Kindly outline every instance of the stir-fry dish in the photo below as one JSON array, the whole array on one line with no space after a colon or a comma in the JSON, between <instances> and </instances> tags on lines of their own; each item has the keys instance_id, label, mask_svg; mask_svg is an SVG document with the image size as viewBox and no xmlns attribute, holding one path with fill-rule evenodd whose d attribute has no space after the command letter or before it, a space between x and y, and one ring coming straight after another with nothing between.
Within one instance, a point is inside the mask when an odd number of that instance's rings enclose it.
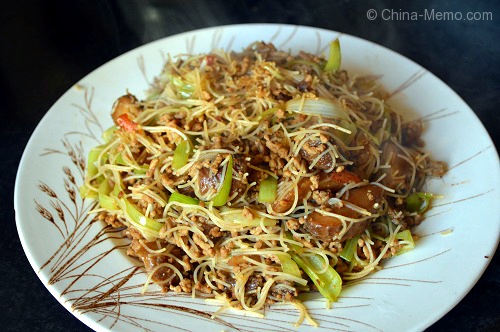
<instances>
[{"instance_id":1,"label":"stir-fry dish","mask_svg":"<svg viewBox=\"0 0 500 332\"><path fill-rule=\"evenodd\" d=\"M145 287L154 282L165 292L172 291L210 297L222 305L220 310L232 308L261 313L265 307L277 302L291 303L300 310L300 321L308 315L299 299L301 293L317 291L329 302L336 301L344 284L358 280L379 269L383 260L414 248L413 226L419 224L435 195L421 191L427 176L443 176L446 167L442 162L434 161L422 149L422 120L408 121L385 101L388 95L379 86L374 76L352 77L341 67L340 44L332 41L327 58L302 52L295 55L276 49L272 44L256 42L240 52L214 51L204 54L170 57L143 101L128 93L118 98L112 107L114 126L103 133L104 143L90 151L85 182L81 189L82 196L97 199L96 217L114 227L122 227L131 241L128 254L143 262L148 275Z\"/></svg>"}]
</instances>

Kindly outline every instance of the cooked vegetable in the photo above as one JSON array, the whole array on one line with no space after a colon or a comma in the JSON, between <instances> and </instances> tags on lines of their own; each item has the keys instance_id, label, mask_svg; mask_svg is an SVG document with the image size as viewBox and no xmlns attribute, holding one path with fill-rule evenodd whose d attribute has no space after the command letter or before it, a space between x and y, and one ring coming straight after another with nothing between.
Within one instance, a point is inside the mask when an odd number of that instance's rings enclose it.
<instances>
[{"instance_id":1,"label":"cooked vegetable","mask_svg":"<svg viewBox=\"0 0 500 332\"><path fill-rule=\"evenodd\" d=\"M173 192L170 196L168 202L176 202L186 204L190 204L195 205L199 204L199 200L195 198L185 195L181 194L177 192Z\"/></svg>"},{"instance_id":2,"label":"cooked vegetable","mask_svg":"<svg viewBox=\"0 0 500 332\"><path fill-rule=\"evenodd\" d=\"M402 248L396 253L399 255L404 253L414 248L416 246L415 245L412 234L411 234L410 230L403 230L405 231L398 232L396 235L396 239L400 240L399 242L400 244L404 244Z\"/></svg>"},{"instance_id":3,"label":"cooked vegetable","mask_svg":"<svg viewBox=\"0 0 500 332\"><path fill-rule=\"evenodd\" d=\"M280 261L281 266L284 273L290 274L298 278L302 278L302 275L299 268L297 264L292 258L290 254L284 253L280 254L276 254Z\"/></svg>"},{"instance_id":4,"label":"cooked vegetable","mask_svg":"<svg viewBox=\"0 0 500 332\"><path fill-rule=\"evenodd\" d=\"M290 253L290 255L297 264L309 277L314 283L322 295L329 301L336 301L341 291L342 285L342 280L340 276L329 263L324 261L322 257L317 255L309 256L301 256L296 253Z\"/></svg>"},{"instance_id":5,"label":"cooked vegetable","mask_svg":"<svg viewBox=\"0 0 500 332\"><path fill-rule=\"evenodd\" d=\"M87 162L87 176L91 178L92 177L93 177L97 174L99 169L97 165L96 164L98 161L99 157L102 152L104 148L103 146L97 146L99 147L92 148L89 153L88 155Z\"/></svg>"},{"instance_id":6,"label":"cooked vegetable","mask_svg":"<svg viewBox=\"0 0 500 332\"><path fill-rule=\"evenodd\" d=\"M119 209L119 207L116 203L115 199L110 196L109 195L112 189L107 180L103 180L100 185L98 191L99 201L99 205L104 209L113 211Z\"/></svg>"},{"instance_id":7,"label":"cooked vegetable","mask_svg":"<svg viewBox=\"0 0 500 332\"><path fill-rule=\"evenodd\" d=\"M419 192L415 192L407 197L406 200L406 210L410 212L423 213L430 207L432 199L436 196L430 193Z\"/></svg>"},{"instance_id":8,"label":"cooked vegetable","mask_svg":"<svg viewBox=\"0 0 500 332\"><path fill-rule=\"evenodd\" d=\"M354 139L356 136L357 132L357 128L355 124L350 121L343 119L339 120L339 125L349 131L350 132L344 131L338 131L337 135L344 143L344 144L348 146Z\"/></svg>"},{"instance_id":9,"label":"cooked vegetable","mask_svg":"<svg viewBox=\"0 0 500 332\"><path fill-rule=\"evenodd\" d=\"M182 167L186 165L189 158L189 155L191 151L191 146L188 140L182 140L177 146L174 152L173 160L172 163L172 167L174 170L178 170Z\"/></svg>"},{"instance_id":10,"label":"cooked vegetable","mask_svg":"<svg viewBox=\"0 0 500 332\"><path fill-rule=\"evenodd\" d=\"M277 220L264 217L260 216L253 216L252 219L245 217L244 213L244 209L238 208L220 207L220 217L226 221L242 227L257 227L262 225L266 227L276 226ZM248 209L248 213L252 213L252 209Z\"/></svg>"},{"instance_id":11,"label":"cooked vegetable","mask_svg":"<svg viewBox=\"0 0 500 332\"><path fill-rule=\"evenodd\" d=\"M108 143L114 136L115 131L119 129L115 126L111 126L111 127L104 131L102 135L102 137L105 143Z\"/></svg>"},{"instance_id":12,"label":"cooked vegetable","mask_svg":"<svg viewBox=\"0 0 500 332\"><path fill-rule=\"evenodd\" d=\"M194 90L195 92L195 87L191 84L185 81L181 78L178 76L174 75L170 75L169 78L173 85L175 87L182 98L188 98L192 97Z\"/></svg>"},{"instance_id":13,"label":"cooked vegetable","mask_svg":"<svg viewBox=\"0 0 500 332\"><path fill-rule=\"evenodd\" d=\"M341 60L341 56L340 43L338 39L335 39L334 41L330 43L330 48L328 60L325 66L325 71L336 71L340 68Z\"/></svg>"},{"instance_id":14,"label":"cooked vegetable","mask_svg":"<svg viewBox=\"0 0 500 332\"><path fill-rule=\"evenodd\" d=\"M323 98L308 99L304 98L297 98L289 100L286 104L286 110L289 112L293 112L305 114L309 115L320 116L327 118L336 118L340 119L349 120L349 118L347 114L342 107L337 101L329 99ZM345 133L350 134L351 132L347 129L340 126L336 126L336 129Z\"/></svg>"},{"instance_id":15,"label":"cooked vegetable","mask_svg":"<svg viewBox=\"0 0 500 332\"><path fill-rule=\"evenodd\" d=\"M277 194L277 179L271 176L269 176L261 182L260 185L258 200L262 203L266 203L275 201Z\"/></svg>"},{"instance_id":16,"label":"cooked vegetable","mask_svg":"<svg viewBox=\"0 0 500 332\"><path fill-rule=\"evenodd\" d=\"M156 238L159 236L158 232L163 226L163 224L145 216L131 203L125 198L123 198L118 200L118 205L119 203L121 209L126 213L127 219L133 226L139 230L144 237L148 240Z\"/></svg>"},{"instance_id":17,"label":"cooked vegetable","mask_svg":"<svg viewBox=\"0 0 500 332\"><path fill-rule=\"evenodd\" d=\"M348 239L345 243L343 249L340 253L340 257L349 262L353 261L355 251L357 250L358 245L358 241L360 237L361 236L355 236L355 237Z\"/></svg>"},{"instance_id":18,"label":"cooked vegetable","mask_svg":"<svg viewBox=\"0 0 500 332\"><path fill-rule=\"evenodd\" d=\"M233 163L233 157L230 155L228 159L226 170L225 172L223 181L218 193L217 194L214 198L213 201L213 206L222 206L226 204L231 188L232 181Z\"/></svg>"}]
</instances>

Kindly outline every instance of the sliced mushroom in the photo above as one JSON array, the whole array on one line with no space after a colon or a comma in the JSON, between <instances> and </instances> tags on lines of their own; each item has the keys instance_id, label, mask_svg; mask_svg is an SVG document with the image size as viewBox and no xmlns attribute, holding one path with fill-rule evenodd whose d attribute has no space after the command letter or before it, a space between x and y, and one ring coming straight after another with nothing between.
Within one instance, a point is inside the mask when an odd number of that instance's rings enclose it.
<instances>
[{"instance_id":1,"label":"sliced mushroom","mask_svg":"<svg viewBox=\"0 0 500 332\"><path fill-rule=\"evenodd\" d=\"M319 190L330 190L336 192L342 189L344 185L351 183L358 183L362 181L361 178L352 172L344 170L340 172L336 172L326 173L324 172L320 173L320 177L318 187Z\"/></svg>"},{"instance_id":2,"label":"sliced mushroom","mask_svg":"<svg viewBox=\"0 0 500 332\"><path fill-rule=\"evenodd\" d=\"M413 168L409 161L402 157L401 157L399 149L392 141L386 141L382 146L382 153L381 160L382 164L389 164L391 168L384 168L380 169L378 176L385 174L385 177L381 181L382 184L399 192L406 192L409 188L411 179L413 172Z\"/></svg>"},{"instance_id":3,"label":"sliced mushroom","mask_svg":"<svg viewBox=\"0 0 500 332\"><path fill-rule=\"evenodd\" d=\"M206 195L211 191L216 192L222 180L222 168L219 168L217 172L213 173L209 167L203 167L199 170L198 179L198 187L199 191L202 195ZM243 174L247 172L247 166L243 155L237 155L233 155L233 172L237 172L240 179L233 178L231 185L231 189L229 197L233 197L236 191L237 193L233 198L235 199L239 198L245 191L247 187L246 180L240 180Z\"/></svg>"},{"instance_id":4,"label":"sliced mushroom","mask_svg":"<svg viewBox=\"0 0 500 332\"><path fill-rule=\"evenodd\" d=\"M339 218L331 216L323 215L315 210L307 216L304 224L307 231L312 235L321 240L328 240L339 234L343 228L343 223ZM360 187L354 188L348 191L342 198L343 200L359 207L372 213L376 213L384 196L384 191L381 187L374 185L368 185ZM342 237L341 241L343 241L361 234L364 232L369 223L369 218L363 221L355 222L347 221L348 231ZM363 216L361 213L345 205L341 206L334 205L331 212L348 218L358 219Z\"/></svg>"},{"instance_id":5,"label":"sliced mushroom","mask_svg":"<svg viewBox=\"0 0 500 332\"><path fill-rule=\"evenodd\" d=\"M328 149L327 145L318 140L308 140L302 147L299 152L302 158L303 158L311 164L318 156ZM324 170L332 169L334 162L330 153L325 153L327 154L322 155L316 163L313 168Z\"/></svg>"},{"instance_id":6,"label":"sliced mushroom","mask_svg":"<svg viewBox=\"0 0 500 332\"><path fill-rule=\"evenodd\" d=\"M285 194L280 200L273 202L271 206L273 210L278 213L283 213L289 210L292 206L294 202L295 198L295 190L291 190ZM298 189L298 201L301 202L307 195L311 190L311 180L308 178L303 178L297 183Z\"/></svg>"},{"instance_id":7,"label":"sliced mushroom","mask_svg":"<svg viewBox=\"0 0 500 332\"><path fill-rule=\"evenodd\" d=\"M339 172L333 172L331 173L321 172L318 185L318 190L330 190L334 192L339 191L345 185L352 182L357 183L361 182L361 179L353 173L346 170ZM290 190L279 200L275 201L272 205L272 210L278 213L283 213L289 210L292 206L295 199L295 194L294 190ZM311 191L312 182L311 182L310 178L302 178L298 183L298 202L301 202Z\"/></svg>"}]
</instances>

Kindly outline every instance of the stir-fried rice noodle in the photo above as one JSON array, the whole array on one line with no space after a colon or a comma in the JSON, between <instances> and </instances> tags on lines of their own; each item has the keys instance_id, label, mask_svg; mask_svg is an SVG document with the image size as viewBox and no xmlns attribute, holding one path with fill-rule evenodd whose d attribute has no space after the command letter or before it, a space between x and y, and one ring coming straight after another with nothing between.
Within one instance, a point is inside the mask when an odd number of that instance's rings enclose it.
<instances>
[{"instance_id":1,"label":"stir-fried rice noodle","mask_svg":"<svg viewBox=\"0 0 500 332\"><path fill-rule=\"evenodd\" d=\"M312 321L298 298L301 293L319 290L328 302L335 301L344 283L354 282L381 268L381 261L413 248L415 240L409 229L420 223L433 195L420 192L427 176L441 176L445 170L444 163L432 161L422 149L422 121L409 121L387 104L375 77L350 77L347 72L338 68L327 70L327 59L303 52L294 55L278 50L271 44L258 42L239 53L219 51L197 55L182 55L169 59L144 100L140 101L129 93L120 97L113 106L112 115L115 125L104 133L104 144L91 150L86 181L81 190L83 196L96 198L99 203L93 212L112 227L123 227L131 242L128 254L142 261L148 274L144 292L154 282L164 291L183 292L210 297L224 309L233 308L261 314L265 306L275 303L292 303L300 311L298 324L305 319Z\"/></svg>"}]
</instances>

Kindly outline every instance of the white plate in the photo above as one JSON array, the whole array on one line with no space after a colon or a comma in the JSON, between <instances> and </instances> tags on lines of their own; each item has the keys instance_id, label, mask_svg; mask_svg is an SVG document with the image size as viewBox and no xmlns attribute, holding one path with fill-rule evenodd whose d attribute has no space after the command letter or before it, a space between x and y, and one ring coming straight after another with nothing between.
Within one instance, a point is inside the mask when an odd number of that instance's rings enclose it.
<instances>
[{"instance_id":1,"label":"white plate","mask_svg":"<svg viewBox=\"0 0 500 332\"><path fill-rule=\"evenodd\" d=\"M413 251L384 262L385 268L356 285L345 289L331 310L325 310L322 299L305 302L312 316L321 326L314 331L330 329L355 331L422 331L445 314L462 299L480 277L496 250L500 231L499 206L500 169L498 155L492 142L479 120L459 96L432 74L413 62L383 47L348 35L307 27L265 24L218 27L189 32L163 39L138 48L111 61L85 77L59 99L41 121L29 141L20 164L15 189L15 207L18 232L26 254L36 273L54 297L79 319L95 330L138 331L200 331L202 327L207 331L295 331L296 310L287 306L273 306L267 310L265 319L225 313L212 320L210 315L218 309L203 300L172 293L164 294L154 292L140 295L145 276L137 261L126 256L126 242L120 235L87 215L92 202L79 197L78 188L82 181L86 155L90 148L98 143L102 130L111 125L110 110L113 101L127 89L139 96L143 96L148 83L160 71L166 54L207 52L214 48L239 50L256 40L272 42L279 48L296 52L301 49L317 54L326 53L328 42L340 36L344 68L352 72L381 75L381 82L389 92L393 92L390 102L404 110L412 117L423 117L427 126L424 138L433 157L447 162L451 170L441 179L429 181L427 189L445 197L437 202L426 220L415 232L421 237ZM305 321L298 331L313 330ZM440 233L446 230L452 230L447 236Z\"/></svg>"}]
</instances>

